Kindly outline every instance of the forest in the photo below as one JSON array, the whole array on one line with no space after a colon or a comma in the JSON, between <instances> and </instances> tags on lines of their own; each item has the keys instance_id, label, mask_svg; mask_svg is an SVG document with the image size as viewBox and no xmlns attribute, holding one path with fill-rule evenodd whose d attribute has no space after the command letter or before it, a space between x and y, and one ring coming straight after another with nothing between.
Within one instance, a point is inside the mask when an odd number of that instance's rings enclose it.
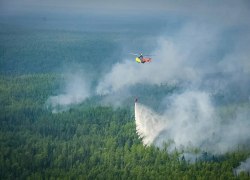
<instances>
[{"instance_id":1,"label":"forest","mask_svg":"<svg viewBox=\"0 0 250 180\"><path fill-rule=\"evenodd\" d=\"M138 49L139 44L143 44L140 48L144 50L152 49L154 45L143 43L153 41L154 33L142 32L134 28L135 22L128 28L135 30L127 34L127 30L121 31L127 23L120 28L102 32L77 31L37 29L10 25L5 23L0 24L4 28L0 29L0 171L0 179L144 179L192 179L196 180L215 179L250 179L249 173L242 172L236 176L235 169L250 156L249 148L239 148L235 151L231 151L221 155L215 155L202 151L202 157L193 162L185 159L182 152L177 149L173 152L168 152L168 143L162 148L152 146L144 146L136 131L134 108L134 96L138 95L142 103L148 105L154 109L158 109L160 99L168 94L179 91L179 87L167 84L156 85L138 84L130 89L132 96L124 100L123 106L115 107L111 105L99 103L105 97L96 95L88 98L82 102L62 112L53 113L46 103L49 97L58 94L61 90L65 77L64 68L70 66L83 68L93 79L91 86L95 85L99 77L103 75L113 63L119 61L117 57L122 56L131 49ZM231 110L225 106L222 113L225 117ZM120 44L127 44L132 39L130 48L124 48Z\"/></svg>"},{"instance_id":2,"label":"forest","mask_svg":"<svg viewBox=\"0 0 250 180\"><path fill-rule=\"evenodd\" d=\"M1 76L0 82L1 116L1 139L0 143L1 153L1 158L0 162L1 170L1 179L110 179L249 179L249 174L245 173L235 176L233 171L249 154L249 150L240 150L211 158L206 158L207 154L203 152L204 160L199 160L195 163L191 163L181 156L181 152L167 153L167 145L163 150L153 146L147 147L144 146L136 133L133 111L129 108L115 108L106 106L90 105L82 104L65 112L54 114L45 107L44 102L56 86L55 80L57 75L45 74L13 76L10 77Z\"/></svg>"}]
</instances>

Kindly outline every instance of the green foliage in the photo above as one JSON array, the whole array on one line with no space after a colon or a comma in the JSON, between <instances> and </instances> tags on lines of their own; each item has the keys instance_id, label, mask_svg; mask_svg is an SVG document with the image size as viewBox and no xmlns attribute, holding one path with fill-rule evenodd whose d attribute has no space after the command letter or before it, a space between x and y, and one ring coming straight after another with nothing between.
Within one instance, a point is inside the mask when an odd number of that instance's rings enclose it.
<instances>
[{"instance_id":1,"label":"green foliage","mask_svg":"<svg viewBox=\"0 0 250 180\"><path fill-rule=\"evenodd\" d=\"M83 104L78 108L70 109L69 111L56 114L51 113L44 105L46 100L59 85L54 83L58 76L49 74L41 75L29 75L14 77L0 77L0 99L1 103L0 114L0 179L109 179L236 179L240 178L245 179L249 179L248 175L243 173L238 177L234 176L232 169L238 166L240 161L244 160L249 153L240 151L227 154L221 161L199 162L190 165L185 159L180 160L178 152L170 154L163 150L153 147L144 147L137 135L134 121L133 114L129 108L122 108L114 109L110 107L90 106Z\"/></svg>"}]
</instances>

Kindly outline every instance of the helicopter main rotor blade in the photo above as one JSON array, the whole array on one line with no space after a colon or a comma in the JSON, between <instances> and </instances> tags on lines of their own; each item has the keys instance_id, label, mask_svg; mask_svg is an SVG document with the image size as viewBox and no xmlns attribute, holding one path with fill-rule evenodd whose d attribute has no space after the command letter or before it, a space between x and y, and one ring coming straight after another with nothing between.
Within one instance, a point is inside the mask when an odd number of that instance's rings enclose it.
<instances>
[{"instance_id":1,"label":"helicopter main rotor blade","mask_svg":"<svg viewBox=\"0 0 250 180\"><path fill-rule=\"evenodd\" d=\"M132 55L139 56L139 54L133 53L128 53Z\"/></svg>"}]
</instances>

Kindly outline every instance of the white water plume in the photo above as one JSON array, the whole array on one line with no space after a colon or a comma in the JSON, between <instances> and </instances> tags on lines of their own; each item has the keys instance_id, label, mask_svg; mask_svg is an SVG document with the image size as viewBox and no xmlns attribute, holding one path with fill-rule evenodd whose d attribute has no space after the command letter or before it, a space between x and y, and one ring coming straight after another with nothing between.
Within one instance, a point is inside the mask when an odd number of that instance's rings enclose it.
<instances>
[{"instance_id":1,"label":"white water plume","mask_svg":"<svg viewBox=\"0 0 250 180\"><path fill-rule=\"evenodd\" d=\"M160 132L164 129L165 129L167 125L161 117L148 108L139 103L135 103L135 115L136 129L138 134L142 140L144 145L148 145L152 144L157 137Z\"/></svg>"}]
</instances>

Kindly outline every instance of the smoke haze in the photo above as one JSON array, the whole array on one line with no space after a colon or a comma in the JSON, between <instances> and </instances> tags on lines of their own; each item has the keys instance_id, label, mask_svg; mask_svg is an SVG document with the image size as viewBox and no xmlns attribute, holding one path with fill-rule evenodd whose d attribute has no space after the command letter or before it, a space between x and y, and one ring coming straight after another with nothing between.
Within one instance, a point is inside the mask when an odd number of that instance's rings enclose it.
<instances>
[{"instance_id":1,"label":"smoke haze","mask_svg":"<svg viewBox=\"0 0 250 180\"><path fill-rule=\"evenodd\" d=\"M105 95L104 103L114 102L115 106L121 104L121 99L125 99L131 96L130 88L139 84L151 85L176 84L181 86L181 90L165 97L161 101L164 111L160 115L154 112L147 107L137 104L135 108L137 131L145 145L163 146L164 142L173 141L169 148L170 152L175 148L199 147L204 150L220 153L235 149L239 145L248 144L250 137L248 132L250 128L249 120L250 80L250 26L249 22L250 12L250 2L245 0L235 1L188 1L180 1L176 2L159 0L155 1L124 1L120 3L110 0L106 2L92 1L74 1L74 3L65 1L43 1L39 2L26 0L21 3L15 0L11 1L3 0L1 4L1 16L18 15L32 11L43 15L47 12L62 13L62 19L69 14L79 15L79 20L72 22L76 24L83 20L81 15L91 14L85 20L89 23L83 24L84 27L96 20L93 15L103 13L112 17L118 15L116 21L120 22L120 17L125 14L122 20L133 19L134 12L142 19L150 16L144 16L148 11L153 12L159 10L159 17L166 26L155 34L151 35L157 43L140 41L136 36L126 41L118 41L127 43L121 45L125 50L129 49L134 40L138 45L132 47L145 47L134 49L134 53L154 54L152 63L136 64L127 53L116 57L116 63L109 67L103 67L106 73L97 71L96 74L101 73L97 80L97 84L92 94L90 92L91 79L82 73L72 73L66 80L63 92L49 98L47 104L55 112L66 110L70 107L83 101L92 95ZM149 21L139 22L135 18L134 23L125 31L130 32L139 31L142 24L144 29L158 29L158 26L154 27ZM97 30L104 26L96 26ZM138 9L144 10L142 14ZM145 48L148 52L142 52ZM101 53L96 57L102 57Z\"/></svg>"},{"instance_id":2,"label":"smoke haze","mask_svg":"<svg viewBox=\"0 0 250 180\"><path fill-rule=\"evenodd\" d=\"M242 162L241 162L240 166L235 169L234 169L237 175L238 175L242 172L250 173L250 159L249 157L246 161Z\"/></svg>"},{"instance_id":3,"label":"smoke haze","mask_svg":"<svg viewBox=\"0 0 250 180\"><path fill-rule=\"evenodd\" d=\"M243 0L240 3L232 3L227 4L223 7L219 5L215 8L211 8L212 3L208 3L206 8L197 4L205 11L197 16L193 13L186 16L186 19L181 22L180 28L170 34L166 33L158 38L158 43L154 49L148 54L155 54L152 63L135 65L130 61L126 59L122 62L115 64L100 82L97 88L97 94L107 94L116 92L139 83L154 85L169 83L181 84L182 91L169 96L162 100L162 104L165 105L165 111L161 116L146 107L138 104L135 105L135 112L137 131L146 146L153 144L160 147L169 142L173 141L169 147L169 151L178 150L197 147L203 150L214 153L224 153L235 149L240 146L249 146L250 135L247 130L250 129L249 117L250 77L249 45L250 43L250 32L246 9L249 6L244 6ZM193 8L188 7L187 10L181 8L173 11L181 16ZM232 5L238 6L233 13L229 13L229 19L225 16ZM215 14L222 14L216 19Z\"/></svg>"},{"instance_id":4,"label":"smoke haze","mask_svg":"<svg viewBox=\"0 0 250 180\"><path fill-rule=\"evenodd\" d=\"M169 103L164 114L159 115L143 105L136 103L135 108L135 116L138 135L142 138L145 145L155 145L162 148L165 143L171 142L168 148L170 153L176 149L181 150L185 150L199 148L204 151L219 154L234 150L240 147L247 145L250 139L250 135L248 132L250 125L248 118L250 114L249 111L249 106L236 108L234 113L229 114L233 117L226 119L220 114L220 110L215 109L211 101L209 94L205 92L193 91L187 91L183 93L173 95L169 99Z\"/></svg>"},{"instance_id":5,"label":"smoke haze","mask_svg":"<svg viewBox=\"0 0 250 180\"><path fill-rule=\"evenodd\" d=\"M58 95L52 96L49 97L46 103L47 107L51 109L53 113L56 113L68 110L69 108L82 102L91 95L90 90L90 85L83 73L79 72L72 72L66 74L64 84L62 89L62 93Z\"/></svg>"},{"instance_id":6,"label":"smoke haze","mask_svg":"<svg viewBox=\"0 0 250 180\"><path fill-rule=\"evenodd\" d=\"M176 35L169 37L163 37L159 38L158 45L156 49L151 53L155 55L151 64L136 65L130 60L127 59L114 65L109 73L106 74L97 87L97 93L104 94L113 92L133 85L138 83L153 84L159 84L169 82L187 82L194 86L200 87L205 85L214 91L217 90L225 90L229 86L236 86L236 82L242 89L240 90L246 92L242 94L248 95L245 93L250 91L249 86L245 84L249 82L249 62L247 57L249 57L249 52L245 45L249 43L249 39L238 38L239 34L232 33L226 34L226 30L216 29L206 25L202 25L194 23L186 24ZM250 36L247 32L246 37ZM228 40L229 38L233 40Z\"/></svg>"}]
</instances>

